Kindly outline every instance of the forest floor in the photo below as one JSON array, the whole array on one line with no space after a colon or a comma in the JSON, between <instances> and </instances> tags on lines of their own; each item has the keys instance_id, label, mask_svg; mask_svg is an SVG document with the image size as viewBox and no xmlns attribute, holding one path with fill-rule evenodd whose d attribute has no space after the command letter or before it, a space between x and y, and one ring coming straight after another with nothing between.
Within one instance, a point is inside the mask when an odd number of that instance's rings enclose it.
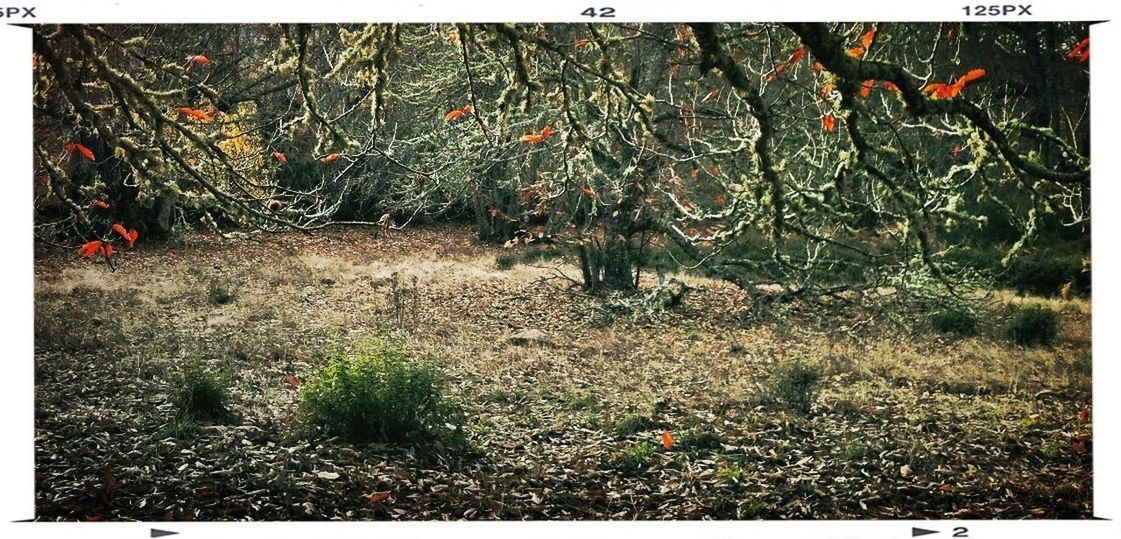
<instances>
[{"instance_id":1,"label":"forest floor","mask_svg":"<svg viewBox=\"0 0 1121 539\"><path fill-rule=\"evenodd\" d=\"M997 295L991 321L974 337L952 338L921 327L867 318L850 308L791 304L772 317L746 318L747 295L725 283L694 276L681 276L691 287L681 304L656 317L621 316L606 300L576 294L546 261L498 269L501 248L475 243L468 230L432 226L376 236L365 230L340 229L311 234L287 233L228 240L201 233L119 254L117 272L68 252L41 249L35 261L36 518L44 520L598 519L1091 518L1090 303ZM324 363L324 353L336 342L358 342L385 335L402 337L411 355L433 357L465 410L472 457L399 444L356 444L299 430L294 416L303 380ZM233 421L184 428L170 399L175 378L193 360L231 374ZM760 403L775 367L795 359L812 360L824 368L819 390L808 415ZM1009 344L995 321L1024 301L1043 302L1062 312L1063 326L1053 347L1025 348ZM509 336L526 328L544 332L543 341L517 345ZM215 286L228 288L231 301L219 305L210 299ZM674 432L678 444L663 448L662 431Z\"/></svg>"}]
</instances>

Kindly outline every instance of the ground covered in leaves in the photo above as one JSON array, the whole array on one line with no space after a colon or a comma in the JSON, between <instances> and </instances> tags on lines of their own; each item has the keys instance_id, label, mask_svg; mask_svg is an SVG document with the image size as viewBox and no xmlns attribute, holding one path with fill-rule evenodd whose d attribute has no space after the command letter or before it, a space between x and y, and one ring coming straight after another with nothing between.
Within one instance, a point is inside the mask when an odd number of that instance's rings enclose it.
<instances>
[{"instance_id":1,"label":"ground covered in leaves","mask_svg":"<svg viewBox=\"0 0 1121 539\"><path fill-rule=\"evenodd\" d=\"M999 294L978 336L959 338L937 334L916 317L911 325L880 320L855 307L878 298L776 307L768 316L747 310L748 296L726 284L698 277L682 277L690 287L680 304L661 313L634 315L620 299L579 295L559 273L577 273L561 260L525 264L495 263L503 249L476 244L467 230L434 226L381 235L350 229L226 239L202 233L120 254L117 272L69 253L43 248L36 257L36 487L38 520L613 519L1090 518L1091 514L1090 302L1029 299ZM310 433L294 415L303 381L322 365L328 347L386 335L404 338L410 354L436 360L466 415L469 452L429 446L355 443ZM186 424L177 417L171 386L188 363L199 362L230 374L233 416L215 424ZM1063 327L1054 346L1024 349L1006 341L1000 319L1024 301L1045 302L1062 313ZM807 414L765 400L775 370L794 360L815 362L823 374ZM524 330L537 330L529 342L510 337ZM661 441L664 430L676 439L668 450Z\"/></svg>"}]
</instances>

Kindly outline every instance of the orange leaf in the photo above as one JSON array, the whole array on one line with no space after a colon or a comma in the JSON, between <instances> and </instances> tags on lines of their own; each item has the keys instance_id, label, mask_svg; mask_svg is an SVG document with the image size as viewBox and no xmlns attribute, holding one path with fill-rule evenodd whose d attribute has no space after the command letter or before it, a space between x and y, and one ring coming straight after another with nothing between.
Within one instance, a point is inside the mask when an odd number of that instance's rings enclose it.
<instances>
[{"instance_id":1,"label":"orange leaf","mask_svg":"<svg viewBox=\"0 0 1121 539\"><path fill-rule=\"evenodd\" d=\"M963 86L981 78L986 75L986 70L982 68L976 68L969 71L961 77L954 84Z\"/></svg>"},{"instance_id":2,"label":"orange leaf","mask_svg":"<svg viewBox=\"0 0 1121 539\"><path fill-rule=\"evenodd\" d=\"M320 159L324 163L329 164L334 162L341 158L344 155L341 153L331 153Z\"/></svg>"},{"instance_id":3,"label":"orange leaf","mask_svg":"<svg viewBox=\"0 0 1121 539\"><path fill-rule=\"evenodd\" d=\"M574 46L577 48L581 48L587 45L589 41L587 38L583 38L575 41Z\"/></svg>"},{"instance_id":4,"label":"orange leaf","mask_svg":"<svg viewBox=\"0 0 1121 539\"><path fill-rule=\"evenodd\" d=\"M90 200L90 205L103 209L107 209L110 207L109 204L102 200L98 199Z\"/></svg>"},{"instance_id":5,"label":"orange leaf","mask_svg":"<svg viewBox=\"0 0 1121 539\"><path fill-rule=\"evenodd\" d=\"M72 142L65 145L65 150L67 154L72 155L76 151L90 161L95 161L95 155L90 149L79 143L75 142Z\"/></svg>"},{"instance_id":6,"label":"orange leaf","mask_svg":"<svg viewBox=\"0 0 1121 539\"><path fill-rule=\"evenodd\" d=\"M886 80L882 82L884 88L888 90L897 93L901 92L897 85L890 81Z\"/></svg>"},{"instance_id":7,"label":"orange leaf","mask_svg":"<svg viewBox=\"0 0 1121 539\"><path fill-rule=\"evenodd\" d=\"M284 153L277 151L279 152L273 152L273 154L272 154L276 160L282 164L286 164L287 163L287 159Z\"/></svg>"},{"instance_id":8,"label":"orange leaf","mask_svg":"<svg viewBox=\"0 0 1121 539\"><path fill-rule=\"evenodd\" d=\"M455 120L464 115L463 110L455 109L446 114L444 118L444 122L450 122Z\"/></svg>"},{"instance_id":9,"label":"orange leaf","mask_svg":"<svg viewBox=\"0 0 1121 539\"><path fill-rule=\"evenodd\" d=\"M952 485L943 483L938 488L939 492L947 493L951 492L953 489Z\"/></svg>"},{"instance_id":10,"label":"orange leaf","mask_svg":"<svg viewBox=\"0 0 1121 539\"><path fill-rule=\"evenodd\" d=\"M848 55L854 58L860 58L864 55L866 51L865 47L858 46L850 48L846 51Z\"/></svg>"},{"instance_id":11,"label":"orange leaf","mask_svg":"<svg viewBox=\"0 0 1121 539\"><path fill-rule=\"evenodd\" d=\"M702 103L714 98L718 95L719 91L718 89L712 89L701 101Z\"/></svg>"},{"instance_id":12,"label":"orange leaf","mask_svg":"<svg viewBox=\"0 0 1121 539\"><path fill-rule=\"evenodd\" d=\"M546 125L542 130L540 134L543 140L544 139L548 138L552 134L552 130L551 125Z\"/></svg>"},{"instance_id":13,"label":"orange leaf","mask_svg":"<svg viewBox=\"0 0 1121 539\"><path fill-rule=\"evenodd\" d=\"M714 196L714 202L718 205L724 205L726 202L726 198L724 194L720 193L719 193Z\"/></svg>"},{"instance_id":14,"label":"orange leaf","mask_svg":"<svg viewBox=\"0 0 1121 539\"><path fill-rule=\"evenodd\" d=\"M835 89L835 85L830 82L823 84L821 91L821 95L823 99L828 97Z\"/></svg>"},{"instance_id":15,"label":"orange leaf","mask_svg":"<svg viewBox=\"0 0 1121 539\"><path fill-rule=\"evenodd\" d=\"M699 169L695 167L691 169L690 173L691 177L695 178L697 177L699 173Z\"/></svg>"},{"instance_id":16,"label":"orange leaf","mask_svg":"<svg viewBox=\"0 0 1121 539\"><path fill-rule=\"evenodd\" d=\"M186 61L190 64L192 63L201 65L209 67L211 65L211 61L207 57L203 55L190 55L186 57Z\"/></svg>"},{"instance_id":17,"label":"orange leaf","mask_svg":"<svg viewBox=\"0 0 1121 539\"><path fill-rule=\"evenodd\" d=\"M289 385L293 387L297 387L300 385L300 381L292 374L287 374L285 380Z\"/></svg>"},{"instance_id":18,"label":"orange leaf","mask_svg":"<svg viewBox=\"0 0 1121 539\"><path fill-rule=\"evenodd\" d=\"M835 127L835 118L832 113L828 113L823 116L821 120L823 129L828 132L834 131Z\"/></svg>"},{"instance_id":19,"label":"orange leaf","mask_svg":"<svg viewBox=\"0 0 1121 539\"><path fill-rule=\"evenodd\" d=\"M82 245L78 250L81 255L86 258L90 258L95 254L101 249L102 243L100 240L93 240Z\"/></svg>"},{"instance_id":20,"label":"orange leaf","mask_svg":"<svg viewBox=\"0 0 1121 539\"><path fill-rule=\"evenodd\" d=\"M814 62L812 65L812 69L817 73L821 73L824 69L824 66L818 62Z\"/></svg>"},{"instance_id":21,"label":"orange leaf","mask_svg":"<svg viewBox=\"0 0 1121 539\"><path fill-rule=\"evenodd\" d=\"M374 492L369 494L368 498L371 503L378 504L386 501L389 497L390 494L387 490L382 492Z\"/></svg>"},{"instance_id":22,"label":"orange leaf","mask_svg":"<svg viewBox=\"0 0 1121 539\"><path fill-rule=\"evenodd\" d=\"M129 234L123 225L118 223L116 223L111 226L112 230L120 235L127 240Z\"/></svg>"},{"instance_id":23,"label":"orange leaf","mask_svg":"<svg viewBox=\"0 0 1121 539\"><path fill-rule=\"evenodd\" d=\"M136 241L138 237L138 231L134 229L130 229L126 238L128 242L129 248L134 247Z\"/></svg>"},{"instance_id":24,"label":"orange leaf","mask_svg":"<svg viewBox=\"0 0 1121 539\"><path fill-rule=\"evenodd\" d=\"M527 134L520 137L520 141L525 143L532 144L536 144L541 142L545 139L541 135L537 134Z\"/></svg>"},{"instance_id":25,"label":"orange leaf","mask_svg":"<svg viewBox=\"0 0 1121 539\"><path fill-rule=\"evenodd\" d=\"M461 109L464 115L469 115L473 113L474 111L473 105L469 104L467 104Z\"/></svg>"},{"instance_id":26,"label":"orange leaf","mask_svg":"<svg viewBox=\"0 0 1121 539\"><path fill-rule=\"evenodd\" d=\"M1089 418L1089 414L1088 410L1084 409L1083 409L1078 412L1077 416L1080 421L1085 421Z\"/></svg>"},{"instance_id":27,"label":"orange leaf","mask_svg":"<svg viewBox=\"0 0 1121 539\"><path fill-rule=\"evenodd\" d=\"M876 34L876 29L872 28L863 34L860 39L861 43L865 49L870 48Z\"/></svg>"},{"instance_id":28,"label":"orange leaf","mask_svg":"<svg viewBox=\"0 0 1121 539\"><path fill-rule=\"evenodd\" d=\"M962 150L962 146L960 143L955 145L952 151L952 154L954 158L958 158L960 155Z\"/></svg>"},{"instance_id":29,"label":"orange leaf","mask_svg":"<svg viewBox=\"0 0 1121 539\"><path fill-rule=\"evenodd\" d=\"M671 449L674 443L674 439L669 431L663 431L662 436L662 442L665 449Z\"/></svg>"},{"instance_id":30,"label":"orange leaf","mask_svg":"<svg viewBox=\"0 0 1121 539\"><path fill-rule=\"evenodd\" d=\"M862 82L860 91L859 92L861 96L866 98L869 97L874 86L875 81L871 79Z\"/></svg>"},{"instance_id":31,"label":"orange leaf","mask_svg":"<svg viewBox=\"0 0 1121 539\"><path fill-rule=\"evenodd\" d=\"M590 199L594 200L597 198L597 194L593 190L586 186L580 188L582 194Z\"/></svg>"}]
</instances>

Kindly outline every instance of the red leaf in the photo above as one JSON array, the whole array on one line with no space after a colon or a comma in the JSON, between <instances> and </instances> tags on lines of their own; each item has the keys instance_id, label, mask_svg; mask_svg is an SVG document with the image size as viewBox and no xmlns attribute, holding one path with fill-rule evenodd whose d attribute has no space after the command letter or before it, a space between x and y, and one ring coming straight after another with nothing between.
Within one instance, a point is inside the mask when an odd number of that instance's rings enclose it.
<instances>
[{"instance_id":1,"label":"red leaf","mask_svg":"<svg viewBox=\"0 0 1121 539\"><path fill-rule=\"evenodd\" d=\"M960 143L955 145L952 151L952 154L954 158L958 158L960 155L962 150L962 146Z\"/></svg>"},{"instance_id":2,"label":"red leaf","mask_svg":"<svg viewBox=\"0 0 1121 539\"><path fill-rule=\"evenodd\" d=\"M661 438L662 438L662 443L665 449L672 449L674 442L672 435L669 431L663 431Z\"/></svg>"},{"instance_id":3,"label":"red leaf","mask_svg":"<svg viewBox=\"0 0 1121 539\"><path fill-rule=\"evenodd\" d=\"M859 92L861 96L865 98L869 97L874 86L875 81L871 79L862 81L860 92Z\"/></svg>"},{"instance_id":4,"label":"red leaf","mask_svg":"<svg viewBox=\"0 0 1121 539\"><path fill-rule=\"evenodd\" d=\"M897 85L890 81L886 80L882 82L884 88L892 92L899 93L900 91Z\"/></svg>"},{"instance_id":5,"label":"red leaf","mask_svg":"<svg viewBox=\"0 0 1121 539\"><path fill-rule=\"evenodd\" d=\"M580 188L583 195L590 199L594 200L597 198L597 194L593 190L585 186Z\"/></svg>"},{"instance_id":6,"label":"red leaf","mask_svg":"<svg viewBox=\"0 0 1121 539\"><path fill-rule=\"evenodd\" d=\"M209 67L211 66L211 62L206 56L202 55L190 55L186 57L186 61L190 64L197 64Z\"/></svg>"},{"instance_id":7,"label":"red leaf","mask_svg":"<svg viewBox=\"0 0 1121 539\"><path fill-rule=\"evenodd\" d=\"M324 163L329 164L334 162L341 158L344 155L341 153L331 153L320 159Z\"/></svg>"},{"instance_id":8,"label":"red leaf","mask_svg":"<svg viewBox=\"0 0 1121 539\"><path fill-rule=\"evenodd\" d=\"M860 58L866 53L866 47L857 46L851 48L846 51L848 55L854 58Z\"/></svg>"},{"instance_id":9,"label":"red leaf","mask_svg":"<svg viewBox=\"0 0 1121 539\"><path fill-rule=\"evenodd\" d=\"M712 89L701 101L702 103L714 98L718 95L719 91L718 89Z\"/></svg>"},{"instance_id":10,"label":"red leaf","mask_svg":"<svg viewBox=\"0 0 1121 539\"><path fill-rule=\"evenodd\" d=\"M282 164L286 164L287 163L287 159L284 153L277 151L279 152L273 152L273 156L276 160Z\"/></svg>"},{"instance_id":11,"label":"red leaf","mask_svg":"<svg viewBox=\"0 0 1121 539\"><path fill-rule=\"evenodd\" d=\"M718 205L724 205L726 202L726 198L724 194L720 193L718 193L718 194L714 196L714 202Z\"/></svg>"},{"instance_id":12,"label":"red leaf","mask_svg":"<svg viewBox=\"0 0 1121 539\"><path fill-rule=\"evenodd\" d=\"M128 238L128 233L124 226L119 223L114 223L111 227L113 231L117 233L127 240Z\"/></svg>"},{"instance_id":13,"label":"red leaf","mask_svg":"<svg viewBox=\"0 0 1121 539\"><path fill-rule=\"evenodd\" d=\"M107 209L110 207L109 204L102 200L98 199L94 199L90 201L89 205L97 207L103 209Z\"/></svg>"},{"instance_id":14,"label":"red leaf","mask_svg":"<svg viewBox=\"0 0 1121 539\"><path fill-rule=\"evenodd\" d=\"M72 155L76 151L90 161L95 161L95 155L90 149L79 143L75 142L72 142L65 145L65 150L68 155Z\"/></svg>"},{"instance_id":15,"label":"red leaf","mask_svg":"<svg viewBox=\"0 0 1121 539\"><path fill-rule=\"evenodd\" d=\"M1072 48L1068 55L1068 59L1072 60L1079 57L1079 61L1083 63L1089 59L1089 37L1086 37Z\"/></svg>"},{"instance_id":16,"label":"red leaf","mask_svg":"<svg viewBox=\"0 0 1121 539\"><path fill-rule=\"evenodd\" d=\"M826 114L822 118L822 126L825 131L830 132L834 131L835 127L835 117L831 112Z\"/></svg>"},{"instance_id":17,"label":"red leaf","mask_svg":"<svg viewBox=\"0 0 1121 539\"><path fill-rule=\"evenodd\" d=\"M138 237L138 231L135 229L130 229L126 237L130 248L134 246L136 241Z\"/></svg>"},{"instance_id":18,"label":"red leaf","mask_svg":"<svg viewBox=\"0 0 1121 539\"><path fill-rule=\"evenodd\" d=\"M794 50L789 59L787 63L793 65L802 60L805 55L805 47L799 47Z\"/></svg>"},{"instance_id":19,"label":"red leaf","mask_svg":"<svg viewBox=\"0 0 1121 539\"><path fill-rule=\"evenodd\" d=\"M292 374L287 374L285 380L289 385L293 387L297 387L300 385L300 381Z\"/></svg>"},{"instance_id":20,"label":"red leaf","mask_svg":"<svg viewBox=\"0 0 1121 539\"><path fill-rule=\"evenodd\" d=\"M545 139L541 135L533 133L534 134L527 134L520 137L520 141L525 143L532 144L536 144L541 142Z\"/></svg>"},{"instance_id":21,"label":"red leaf","mask_svg":"<svg viewBox=\"0 0 1121 539\"><path fill-rule=\"evenodd\" d=\"M451 122L455 120L464 115L463 111L459 109L455 109L446 114L444 118L444 122Z\"/></svg>"},{"instance_id":22,"label":"red leaf","mask_svg":"<svg viewBox=\"0 0 1121 539\"><path fill-rule=\"evenodd\" d=\"M82 245L78 250L81 255L86 258L90 258L95 254L101 249L102 243L100 240L93 240Z\"/></svg>"},{"instance_id":23,"label":"red leaf","mask_svg":"<svg viewBox=\"0 0 1121 539\"><path fill-rule=\"evenodd\" d=\"M543 140L544 139L548 138L552 134L552 130L551 125L546 125L542 130L540 134Z\"/></svg>"},{"instance_id":24,"label":"red leaf","mask_svg":"<svg viewBox=\"0 0 1121 539\"><path fill-rule=\"evenodd\" d=\"M585 46L586 46L589 41L587 38L583 38L575 41L574 46L577 48L581 48Z\"/></svg>"},{"instance_id":25,"label":"red leaf","mask_svg":"<svg viewBox=\"0 0 1121 539\"><path fill-rule=\"evenodd\" d=\"M1083 409L1078 412L1077 416L1080 421L1086 421L1089 417L1089 411L1085 409Z\"/></svg>"},{"instance_id":26,"label":"red leaf","mask_svg":"<svg viewBox=\"0 0 1121 539\"><path fill-rule=\"evenodd\" d=\"M379 504L386 501L389 497L390 493L387 491L380 492L374 492L368 495L369 501L374 504Z\"/></svg>"}]
</instances>

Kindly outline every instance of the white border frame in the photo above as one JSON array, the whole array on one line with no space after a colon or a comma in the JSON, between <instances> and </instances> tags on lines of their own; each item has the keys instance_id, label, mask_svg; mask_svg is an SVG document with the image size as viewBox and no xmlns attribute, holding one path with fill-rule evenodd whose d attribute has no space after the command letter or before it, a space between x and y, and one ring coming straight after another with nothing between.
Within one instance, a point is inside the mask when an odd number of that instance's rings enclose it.
<instances>
[{"instance_id":1,"label":"white border frame","mask_svg":"<svg viewBox=\"0 0 1121 539\"><path fill-rule=\"evenodd\" d=\"M1121 51L1121 22L1104 22L1091 26L1093 48L1091 138L1096 147L1107 149L1094 153L1092 256L1096 276L1093 295L1094 509L1097 520L963 521L856 521L488 522L220 523L198 522L142 523L18 523L34 516L33 306L32 183L30 30L4 24L81 23L459 22L591 22L579 13L588 6L616 8L616 18L600 22L783 21L1045 21L1073 20L1106 21L1117 13L1116 3L1081 1L1027 0L995 2L1001 4L1031 4L1032 17L965 18L962 7L979 1L905 3L897 0L808 0L734 5L717 1L555 0L548 5L506 0L478 4L459 0L403 1L354 5L335 0L302 3L296 0L275 0L265 3L197 0L181 3L135 0L32 0L5 3L35 8L36 19L0 18L0 102L5 104L0 135L0 180L9 196L0 207L0 228L9 234L3 250L12 259L0 267L3 295L0 299L0 341L6 348L0 386L5 402L0 427L0 524L8 536L69 537L78 534L87 537L148 536L150 527L178 532L184 537L303 537L326 533L344 537L389 536L524 537L570 539L574 535L599 537L629 535L676 537L734 537L746 534L787 538L909 538L912 525L941 532L931 538L950 537L955 526L967 527L972 538L1037 537L1076 534L1080 539L1121 538L1121 463L1112 457L1121 455L1121 397L1111 391L1121 372L1117 357L1119 333L1111 327L1121 320L1121 284L1112 280L1121 265L1121 254L1115 249L1121 229L1121 211L1111 211L1121 199L1113 125L1118 118L1118 55Z\"/></svg>"}]
</instances>

